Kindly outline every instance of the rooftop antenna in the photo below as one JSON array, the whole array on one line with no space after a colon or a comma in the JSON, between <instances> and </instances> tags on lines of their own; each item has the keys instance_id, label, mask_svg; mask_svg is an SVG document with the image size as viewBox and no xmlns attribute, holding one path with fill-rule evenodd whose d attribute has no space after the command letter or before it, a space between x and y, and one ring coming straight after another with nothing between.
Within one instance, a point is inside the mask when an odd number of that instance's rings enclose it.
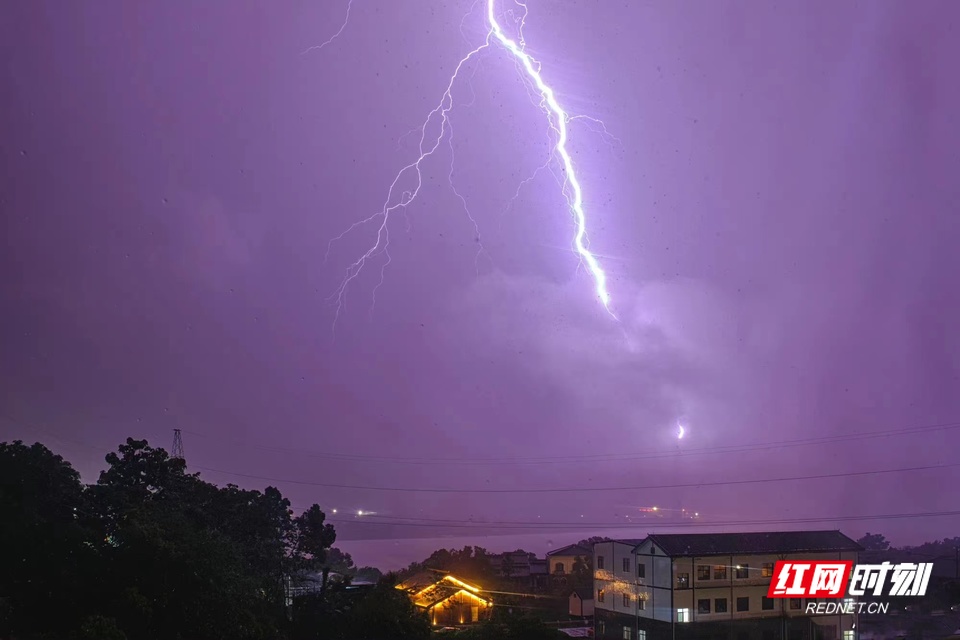
<instances>
[{"instance_id":1,"label":"rooftop antenna","mask_svg":"<svg viewBox=\"0 0 960 640\"><path fill-rule=\"evenodd\" d=\"M173 444L171 457L176 459L185 460L182 441L181 430L178 428L173 430L174 434Z\"/></svg>"}]
</instances>

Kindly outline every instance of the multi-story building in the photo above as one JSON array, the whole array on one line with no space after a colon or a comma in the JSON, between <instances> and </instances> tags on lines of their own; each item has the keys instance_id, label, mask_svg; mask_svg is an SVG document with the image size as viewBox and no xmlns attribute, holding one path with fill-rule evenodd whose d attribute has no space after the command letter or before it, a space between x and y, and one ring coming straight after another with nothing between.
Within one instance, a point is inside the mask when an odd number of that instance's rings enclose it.
<instances>
[{"instance_id":1,"label":"multi-story building","mask_svg":"<svg viewBox=\"0 0 960 640\"><path fill-rule=\"evenodd\" d=\"M594 576L596 637L623 640L856 640L856 615L811 616L806 613L806 601L795 599L770 599L766 597L776 560L857 560L860 545L837 530L784 532L721 534L657 534L644 539L601 542L594 546Z\"/></svg>"}]
</instances>

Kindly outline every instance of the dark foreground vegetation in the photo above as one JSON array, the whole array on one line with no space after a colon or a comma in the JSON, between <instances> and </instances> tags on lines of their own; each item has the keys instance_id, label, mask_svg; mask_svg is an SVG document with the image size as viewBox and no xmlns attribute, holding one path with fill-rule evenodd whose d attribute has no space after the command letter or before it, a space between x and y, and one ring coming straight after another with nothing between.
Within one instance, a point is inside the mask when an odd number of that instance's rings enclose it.
<instances>
[{"instance_id":1,"label":"dark foreground vegetation","mask_svg":"<svg viewBox=\"0 0 960 640\"><path fill-rule=\"evenodd\" d=\"M343 583L333 581L325 592L288 606L287 578L322 567L336 534L317 505L295 517L279 490L249 491L234 486L218 487L186 472L184 462L142 441L129 440L106 458L108 466L95 485L85 486L71 465L40 444L0 443L0 638L76 640L234 640L321 638L332 640L425 638L430 632L426 619L415 611L405 594L392 587L390 578L362 592L350 592Z\"/></svg>"},{"instance_id":2,"label":"dark foreground vegetation","mask_svg":"<svg viewBox=\"0 0 960 640\"><path fill-rule=\"evenodd\" d=\"M144 442L130 439L106 457L107 467L94 485L85 485L69 463L40 444L0 443L0 640L421 640L431 636L430 622L396 586L398 575L383 576L373 567L355 567L351 557L333 547L337 533L316 504L295 517L289 502L275 487L256 492L229 485L221 488L187 472L184 461ZM465 640L540 640L562 636L522 609L499 609L491 620L457 636ZM473 570L493 578L475 553L439 551L423 563L414 563L405 574L427 567ZM298 577L324 575L329 579L300 584Z\"/></svg>"},{"instance_id":3,"label":"dark foreground vegetation","mask_svg":"<svg viewBox=\"0 0 960 640\"><path fill-rule=\"evenodd\" d=\"M567 637L542 622L562 620L570 588L592 588L590 558L584 558L563 581L529 584L514 574L509 557L492 555L480 547L438 551L396 575L381 576L375 568L354 566L351 557L333 547L337 534L316 504L297 516L277 489L245 490L235 486L218 487L186 472L185 463L144 442L130 439L106 457L107 467L95 485L85 485L71 465L41 444L0 443L0 640L424 640L432 635L429 622L395 586L399 578L427 570L451 572L494 589L497 603L490 620L454 634L457 640L544 640ZM922 629L922 637L934 637L930 624L941 621L947 625L960 606L960 537L914 547L894 548L881 535L869 534L859 541L867 548L860 562L935 562L936 570L927 595L918 602L892 598L897 613L862 622L864 627ZM326 570L339 574L303 595L291 597L297 576ZM595 538L578 543L588 547Z\"/></svg>"}]
</instances>

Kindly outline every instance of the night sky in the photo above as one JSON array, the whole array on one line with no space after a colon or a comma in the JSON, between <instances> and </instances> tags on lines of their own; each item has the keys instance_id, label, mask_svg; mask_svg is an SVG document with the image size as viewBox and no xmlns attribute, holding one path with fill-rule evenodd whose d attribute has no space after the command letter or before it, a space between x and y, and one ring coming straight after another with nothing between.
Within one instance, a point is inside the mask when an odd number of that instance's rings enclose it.
<instances>
[{"instance_id":1,"label":"night sky","mask_svg":"<svg viewBox=\"0 0 960 640\"><path fill-rule=\"evenodd\" d=\"M279 487L298 509L320 503L358 563L396 569L444 545L543 551L593 535L640 537L652 531L839 528L853 537L877 530L900 545L958 534L955 493L960 463L960 123L960 4L953 2L606 2L529 0L524 41L568 114L594 117L569 122L569 146L583 190L590 243L606 271L617 320L605 311L571 247L575 225L548 162L555 137L510 54L494 43L464 66L453 88L452 134L424 164L418 199L390 217L390 265L379 253L349 286L338 316L336 294L349 265L376 243L377 224L356 227L327 253L330 240L381 209L397 172L418 157L416 130L440 100L458 61L487 35L483 3L355 0L340 37L316 50L344 25L348 2L6 2L0 12L0 212L0 440L41 441L71 461L87 481L95 481L105 454L130 435L167 448L180 427L189 468L215 483ZM639 508L654 506L667 518L642 517ZM692 530L679 509L701 514ZM408 172L395 193L414 186Z\"/></svg>"}]
</instances>

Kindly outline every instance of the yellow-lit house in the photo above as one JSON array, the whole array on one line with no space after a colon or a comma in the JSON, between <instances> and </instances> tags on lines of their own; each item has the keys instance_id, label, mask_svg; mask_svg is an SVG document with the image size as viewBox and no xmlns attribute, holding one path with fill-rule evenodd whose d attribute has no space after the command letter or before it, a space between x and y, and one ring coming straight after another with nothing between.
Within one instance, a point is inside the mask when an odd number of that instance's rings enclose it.
<instances>
[{"instance_id":1,"label":"yellow-lit house","mask_svg":"<svg viewBox=\"0 0 960 640\"><path fill-rule=\"evenodd\" d=\"M426 571L417 574L397 585L398 589L406 591L415 605L427 613L433 626L449 626L474 623L483 620L489 613L493 604L491 599L483 595L480 588L446 573Z\"/></svg>"}]
</instances>

